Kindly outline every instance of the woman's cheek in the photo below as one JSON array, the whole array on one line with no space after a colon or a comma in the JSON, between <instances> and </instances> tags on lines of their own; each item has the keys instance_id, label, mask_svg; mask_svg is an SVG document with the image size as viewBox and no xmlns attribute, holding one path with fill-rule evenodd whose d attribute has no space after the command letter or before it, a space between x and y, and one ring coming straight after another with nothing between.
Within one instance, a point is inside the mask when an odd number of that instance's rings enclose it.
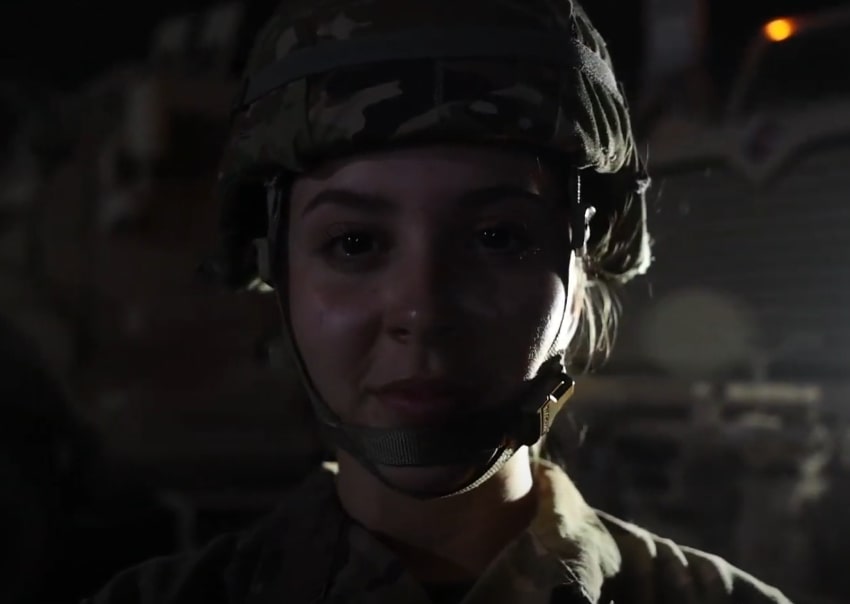
<instances>
[{"instance_id":1,"label":"woman's cheek","mask_svg":"<svg viewBox=\"0 0 850 604\"><path fill-rule=\"evenodd\" d=\"M499 349L505 352L505 370L522 379L528 379L535 375L541 364L547 360L551 350L558 340L558 334L565 319L566 289L562 280L550 272L542 272L535 275L530 274L509 284L492 303L501 322Z\"/></svg>"},{"instance_id":2,"label":"woman's cheek","mask_svg":"<svg viewBox=\"0 0 850 604\"><path fill-rule=\"evenodd\" d=\"M351 417L358 399L358 392L374 336L375 311L368 303L368 297L353 291L346 291L335 288L310 288L302 286L299 292L293 292L291 310L294 335L297 346L314 385L333 411L344 417Z\"/></svg>"}]
</instances>

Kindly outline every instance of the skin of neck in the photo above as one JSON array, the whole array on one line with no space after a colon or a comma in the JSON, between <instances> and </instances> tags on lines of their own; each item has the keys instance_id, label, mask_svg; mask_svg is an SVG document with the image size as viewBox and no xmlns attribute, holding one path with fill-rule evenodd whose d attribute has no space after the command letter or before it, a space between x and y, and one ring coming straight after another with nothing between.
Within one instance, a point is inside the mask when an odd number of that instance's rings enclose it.
<instances>
[{"instance_id":1,"label":"skin of neck","mask_svg":"<svg viewBox=\"0 0 850 604\"><path fill-rule=\"evenodd\" d=\"M393 490L369 472L355 459L343 451L338 452L339 471L336 482L339 499L345 511L391 549L414 577L427 582L455 582L472 580L481 574L500 552L528 526L537 510L534 483L528 448L523 447L495 474L480 486L466 493L446 498L420 499Z\"/></svg>"}]
</instances>

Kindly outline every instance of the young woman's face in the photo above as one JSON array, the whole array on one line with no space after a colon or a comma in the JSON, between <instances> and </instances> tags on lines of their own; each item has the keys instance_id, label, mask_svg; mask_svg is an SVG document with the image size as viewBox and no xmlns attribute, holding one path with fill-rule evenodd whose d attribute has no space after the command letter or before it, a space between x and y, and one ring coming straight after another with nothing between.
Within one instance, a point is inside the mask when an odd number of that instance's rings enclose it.
<instances>
[{"instance_id":1,"label":"young woman's face","mask_svg":"<svg viewBox=\"0 0 850 604\"><path fill-rule=\"evenodd\" d=\"M328 165L297 180L291 193L288 241L289 310L294 339L317 391L343 422L364 426L390 428L426 425L468 411L496 405L536 374L541 364L567 344L573 325L573 258L569 243L568 213L565 193L532 155L493 149L450 146L426 146L358 156ZM409 489L463 480L474 468L446 467L438 468L381 468L385 475Z\"/></svg>"}]
</instances>

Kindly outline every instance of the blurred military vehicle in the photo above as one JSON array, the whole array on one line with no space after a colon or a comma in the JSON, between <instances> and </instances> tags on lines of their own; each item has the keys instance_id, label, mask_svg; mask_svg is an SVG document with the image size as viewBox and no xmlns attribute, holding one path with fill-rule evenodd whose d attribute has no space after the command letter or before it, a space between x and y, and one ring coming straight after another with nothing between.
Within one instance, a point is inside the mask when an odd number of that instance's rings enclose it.
<instances>
[{"instance_id":1,"label":"blurred military vehicle","mask_svg":"<svg viewBox=\"0 0 850 604\"><path fill-rule=\"evenodd\" d=\"M224 293L204 279L198 265L214 249L218 212L214 192L221 149L253 15L242 4L231 3L164 21L154 33L149 56L142 62L117 64L76 92L62 93L10 83L0 86L0 362L0 427L5 435L0 448L0 524L4 530L2 602L76 602L124 567L148 557L191 546L221 530L232 529L273 505L278 493L315 461L318 448L306 402L293 376L270 365L279 343L277 311L270 295Z\"/></svg>"},{"instance_id":2,"label":"blurred military vehicle","mask_svg":"<svg viewBox=\"0 0 850 604\"><path fill-rule=\"evenodd\" d=\"M239 78L239 56L247 36L246 9L237 2L166 20L154 33L149 58L138 64L117 65L77 92L56 97L18 123L2 175L3 231L0 235L0 314L35 342L52 374L66 387L75 412L96 430L111 458L133 465L139 476L163 490L180 489L174 507L193 509L195 498L217 502L221 492L279 487L298 477L317 451L305 401L292 376L269 366L279 337L277 312L271 295L224 293L203 279L197 267L214 247L218 209L214 193L218 163Z\"/></svg>"},{"instance_id":3,"label":"blurred military vehicle","mask_svg":"<svg viewBox=\"0 0 850 604\"><path fill-rule=\"evenodd\" d=\"M776 19L765 24L747 53L722 115L713 119L701 113L674 112L657 121L647 142L654 197L649 213L656 260L647 279L623 293L624 320L612 363L592 380L583 382L574 406L577 426L587 425L583 446L575 453L574 471L594 502L680 541L715 551L786 590L799 602L843 602L850 598L850 584L835 563L850 556L850 519L847 514L850 471L845 452L850 431L850 207L850 82L848 78L850 9L807 16Z\"/></svg>"},{"instance_id":4,"label":"blurred military vehicle","mask_svg":"<svg viewBox=\"0 0 850 604\"><path fill-rule=\"evenodd\" d=\"M845 201L850 182L846 164L850 156L850 81L842 75L850 55L846 35L850 30L850 10L810 16L770 21L755 40L728 101L728 110L719 123L679 120L658 126L650 142L652 170L658 198L652 218L658 252L652 283L656 300L677 288L697 286L727 295L753 312L755 344L770 360L771 371L786 376L842 378L850 367L850 325L844 312L850 302L850 290L845 286L850 249L845 243L850 217Z\"/></svg>"},{"instance_id":5,"label":"blurred military vehicle","mask_svg":"<svg viewBox=\"0 0 850 604\"><path fill-rule=\"evenodd\" d=\"M781 586L798 602L842 602L846 596L843 573L836 573L836 561L846 559L846 515L837 511L840 503L847 504L847 481L849 466L838 462L850 419L846 403L850 394L850 383L824 385L797 381L706 380L654 375L600 375L584 379L572 409L572 432L575 445L566 462L590 503L643 525L676 541L720 554L765 580Z\"/></svg>"},{"instance_id":6,"label":"blurred military vehicle","mask_svg":"<svg viewBox=\"0 0 850 604\"><path fill-rule=\"evenodd\" d=\"M654 302L681 289L699 287L728 297L751 314L753 346L768 374L805 379L844 379L850 369L850 326L845 309L850 305L848 232L850 212L845 203L850 187L850 80L846 76L850 54L850 9L811 16L779 19L767 23L753 43L729 98L725 115L716 124L682 118L658 124L648 145L657 198L651 217L658 255L651 280ZM741 376L752 371L745 361L725 369Z\"/></svg>"}]
</instances>

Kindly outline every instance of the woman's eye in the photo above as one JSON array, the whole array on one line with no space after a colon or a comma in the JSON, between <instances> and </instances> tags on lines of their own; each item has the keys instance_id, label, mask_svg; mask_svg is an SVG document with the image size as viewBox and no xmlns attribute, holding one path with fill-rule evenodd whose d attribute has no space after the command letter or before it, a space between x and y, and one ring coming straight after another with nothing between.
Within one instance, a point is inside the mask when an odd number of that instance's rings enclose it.
<instances>
[{"instance_id":1,"label":"woman's eye","mask_svg":"<svg viewBox=\"0 0 850 604\"><path fill-rule=\"evenodd\" d=\"M385 245L377 234L362 230L336 230L327 234L321 250L322 255L330 262L343 266L360 266L364 262L371 262L379 257L380 253L384 251Z\"/></svg>"},{"instance_id":2,"label":"woman's eye","mask_svg":"<svg viewBox=\"0 0 850 604\"><path fill-rule=\"evenodd\" d=\"M502 253L518 253L526 250L529 246L529 237L527 231L523 226L517 225L495 225L478 231L476 239L479 246L489 252Z\"/></svg>"},{"instance_id":3,"label":"woman's eye","mask_svg":"<svg viewBox=\"0 0 850 604\"><path fill-rule=\"evenodd\" d=\"M377 247L377 243L376 239L367 233L347 233L336 237L333 242L333 246L345 256L350 257L362 255L376 251Z\"/></svg>"}]
</instances>

